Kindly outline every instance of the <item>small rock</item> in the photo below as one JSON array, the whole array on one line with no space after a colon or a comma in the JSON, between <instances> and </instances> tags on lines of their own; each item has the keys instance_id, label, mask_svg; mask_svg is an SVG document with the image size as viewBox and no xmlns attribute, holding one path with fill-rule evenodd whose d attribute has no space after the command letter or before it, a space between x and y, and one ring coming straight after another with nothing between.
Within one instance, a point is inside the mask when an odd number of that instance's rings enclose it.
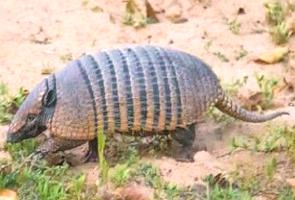
<instances>
[{"instance_id":1,"label":"small rock","mask_svg":"<svg viewBox=\"0 0 295 200\"><path fill-rule=\"evenodd\" d=\"M182 12L181 6L177 4L173 4L175 5L172 5L165 10L165 14L167 18L173 22L176 22L181 18Z\"/></svg>"},{"instance_id":2,"label":"small rock","mask_svg":"<svg viewBox=\"0 0 295 200\"><path fill-rule=\"evenodd\" d=\"M0 161L3 162L8 162L12 161L11 155L7 152L1 151L0 152Z\"/></svg>"},{"instance_id":3,"label":"small rock","mask_svg":"<svg viewBox=\"0 0 295 200\"><path fill-rule=\"evenodd\" d=\"M241 6L238 10L238 14L241 15L241 14L245 14L245 9L242 7Z\"/></svg>"},{"instance_id":4,"label":"small rock","mask_svg":"<svg viewBox=\"0 0 295 200\"><path fill-rule=\"evenodd\" d=\"M41 74L44 75L52 74L54 72L55 68L51 66L45 65L46 66L42 66L41 70Z\"/></svg>"},{"instance_id":5,"label":"small rock","mask_svg":"<svg viewBox=\"0 0 295 200\"><path fill-rule=\"evenodd\" d=\"M286 179L286 181L290 186L295 193L295 178L288 178L290 179Z\"/></svg>"},{"instance_id":6,"label":"small rock","mask_svg":"<svg viewBox=\"0 0 295 200\"><path fill-rule=\"evenodd\" d=\"M17 196L16 192L8 189L1 189L0 192L0 200L17 200Z\"/></svg>"},{"instance_id":7,"label":"small rock","mask_svg":"<svg viewBox=\"0 0 295 200\"><path fill-rule=\"evenodd\" d=\"M135 200L150 200L152 199L152 195L153 193L152 189L141 185L135 184L137 183L132 183L120 189L119 190L119 194L122 199Z\"/></svg>"}]
</instances>

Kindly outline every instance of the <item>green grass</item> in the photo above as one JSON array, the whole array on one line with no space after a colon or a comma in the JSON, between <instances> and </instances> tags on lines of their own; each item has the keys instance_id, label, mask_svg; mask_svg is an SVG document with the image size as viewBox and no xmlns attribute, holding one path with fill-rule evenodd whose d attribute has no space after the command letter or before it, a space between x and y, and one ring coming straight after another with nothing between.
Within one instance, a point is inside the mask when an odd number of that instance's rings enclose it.
<instances>
[{"instance_id":1,"label":"green grass","mask_svg":"<svg viewBox=\"0 0 295 200\"><path fill-rule=\"evenodd\" d=\"M12 95L8 92L8 89L6 85L2 83L0 83L0 124L7 123L11 121L13 113L15 113L17 109L21 104L24 100L26 96L27 92L27 91L22 88L19 89L16 94Z\"/></svg>"},{"instance_id":2,"label":"green grass","mask_svg":"<svg viewBox=\"0 0 295 200\"><path fill-rule=\"evenodd\" d=\"M65 164L60 166L48 166L44 160L38 161L33 161L26 156L30 155L35 149L37 143L33 140L27 140L17 144L7 144L5 148L9 151L13 158L12 162L0 163L0 188L9 188L17 191L20 200L34 199L47 200L54 200L81 199L84 190L85 176L83 175L74 175L69 172L69 166Z\"/></svg>"},{"instance_id":3,"label":"green grass","mask_svg":"<svg viewBox=\"0 0 295 200\"><path fill-rule=\"evenodd\" d=\"M290 187L286 187L284 188L279 192L278 197L277 199L280 200L293 200L295 199L295 195L291 188Z\"/></svg>"},{"instance_id":4,"label":"green grass","mask_svg":"<svg viewBox=\"0 0 295 200\"><path fill-rule=\"evenodd\" d=\"M97 136L98 144L98 151L99 161L98 165L99 165L101 180L100 178L100 183L103 185L107 183L108 182L109 168L108 164L105 158L105 154L106 136L105 137L104 132L101 130L99 130L98 133L98 138Z\"/></svg>"}]
</instances>

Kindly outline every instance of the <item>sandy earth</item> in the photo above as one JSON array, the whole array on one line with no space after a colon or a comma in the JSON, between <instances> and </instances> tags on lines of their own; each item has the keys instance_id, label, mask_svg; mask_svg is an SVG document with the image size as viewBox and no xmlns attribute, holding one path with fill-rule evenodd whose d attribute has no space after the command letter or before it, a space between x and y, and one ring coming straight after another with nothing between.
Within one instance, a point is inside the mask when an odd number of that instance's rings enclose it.
<instances>
[{"instance_id":1,"label":"sandy earth","mask_svg":"<svg viewBox=\"0 0 295 200\"><path fill-rule=\"evenodd\" d=\"M124 1L109 1L105 0L93 1L67 0L69 1L28 0L24 3L14 0L9 1L0 1L0 82L6 83L13 93L19 87L30 89L46 76L40 74L44 68L51 68L55 71L63 68L69 57L76 58L86 52L95 52L105 48L110 48L127 44L155 44L187 51L201 58L210 65L222 81L230 83L237 79L249 76L248 82L239 92L240 97L246 99L258 90L254 75L260 73L280 78L287 77L292 87L295 65L292 59L273 65L264 65L253 62L253 58L262 52L275 48L267 29L262 1L250 0L211 0L196 1L190 0L178 1L150 0L151 4L158 13L160 23L151 24L144 28L138 29L121 24L124 11ZM199 135L198 139L206 144L208 151L201 151L195 154L195 163L180 163L171 158L152 159L150 160L162 169L163 178L181 185L190 185L201 180L206 174L224 172L235 167L240 160L254 162L260 157L242 152L230 156L218 157L228 151L228 142L231 136L263 131L268 123L260 124L251 124L235 121L228 127L224 129L215 123L202 123L198 129ZM275 101L280 109L290 111L292 115L283 117L272 123L279 123L286 122L292 125L295 114L295 109L291 105L294 98L292 91L283 91L276 94ZM182 23L172 23L165 15L165 11L176 5L176 9L186 21ZM227 21L236 20L241 24L240 32L237 36L230 31ZM224 62L214 55L215 52L222 52L230 61ZM295 46L295 36L288 43L291 53L294 54ZM243 59L237 60L241 48L245 49L248 53ZM92 172L96 165L87 164L86 170ZM238 14L239 8L244 8L245 14ZM92 8L102 8L98 13ZM3 134L6 127L2 127L0 130ZM0 135L0 143L4 140Z\"/></svg>"}]
</instances>

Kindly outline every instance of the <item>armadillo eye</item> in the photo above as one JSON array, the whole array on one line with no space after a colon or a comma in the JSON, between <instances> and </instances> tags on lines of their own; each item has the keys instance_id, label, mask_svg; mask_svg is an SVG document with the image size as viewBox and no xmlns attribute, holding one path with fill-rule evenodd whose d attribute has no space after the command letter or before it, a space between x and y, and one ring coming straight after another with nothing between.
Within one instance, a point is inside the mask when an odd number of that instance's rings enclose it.
<instances>
[{"instance_id":1,"label":"armadillo eye","mask_svg":"<svg viewBox=\"0 0 295 200\"><path fill-rule=\"evenodd\" d=\"M36 115L32 114L28 114L27 119L29 121L33 121L36 117Z\"/></svg>"}]
</instances>

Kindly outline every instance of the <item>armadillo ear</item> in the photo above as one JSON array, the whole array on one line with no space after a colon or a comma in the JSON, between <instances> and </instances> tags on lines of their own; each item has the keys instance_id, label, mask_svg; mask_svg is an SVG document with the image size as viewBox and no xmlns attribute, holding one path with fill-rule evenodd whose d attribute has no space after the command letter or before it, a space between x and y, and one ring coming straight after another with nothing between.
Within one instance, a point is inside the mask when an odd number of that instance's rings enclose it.
<instances>
[{"instance_id":1,"label":"armadillo ear","mask_svg":"<svg viewBox=\"0 0 295 200\"><path fill-rule=\"evenodd\" d=\"M43 100L42 102L43 106L48 107L54 106L56 102L56 93L55 91L51 89L52 90L50 90L44 95Z\"/></svg>"}]
</instances>

